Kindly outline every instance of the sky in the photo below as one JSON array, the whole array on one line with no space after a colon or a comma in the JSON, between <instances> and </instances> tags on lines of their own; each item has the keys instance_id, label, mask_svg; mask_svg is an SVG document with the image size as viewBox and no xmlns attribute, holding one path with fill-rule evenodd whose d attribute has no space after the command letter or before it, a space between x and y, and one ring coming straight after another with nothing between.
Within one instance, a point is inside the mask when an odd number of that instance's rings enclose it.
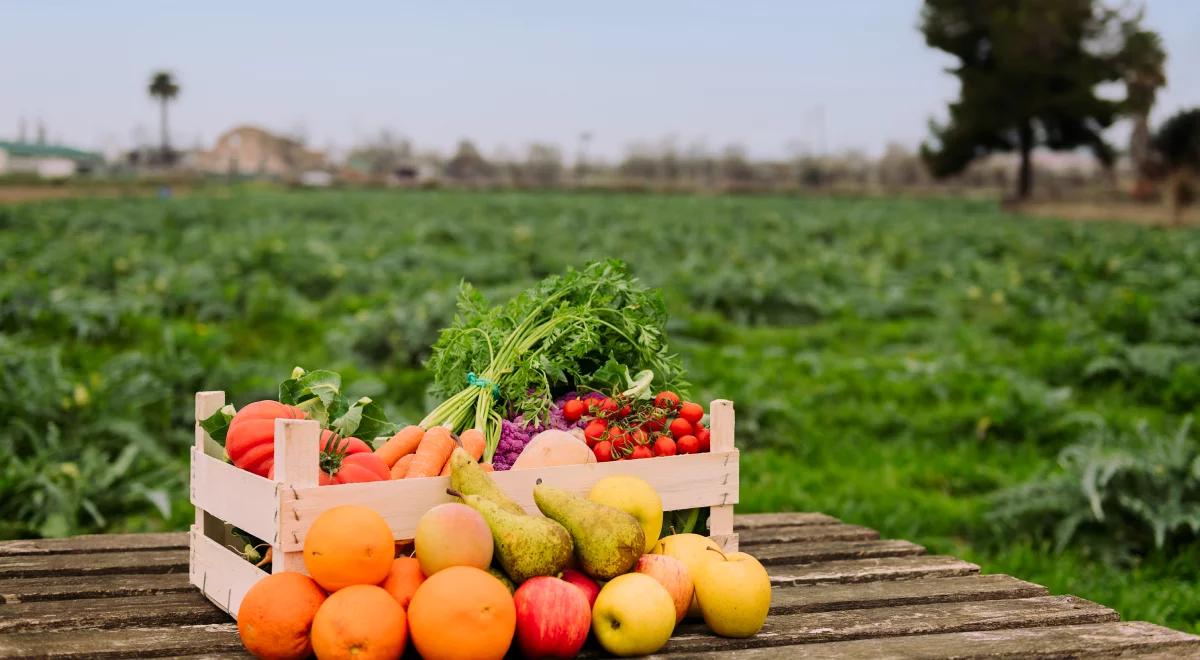
<instances>
[{"instance_id":1,"label":"sky","mask_svg":"<svg viewBox=\"0 0 1200 660\"><path fill-rule=\"evenodd\" d=\"M183 91L170 109L171 136L176 147L208 147L222 131L244 122L303 136L316 148L345 148L385 130L411 138L418 148L451 151L460 138L472 138L485 154L522 154L533 141L554 142L573 158L584 132L591 134L587 155L616 160L634 144L701 144L714 151L737 142L754 157L775 158L806 151L857 149L878 155L890 141L915 147L957 92L957 81L943 70L954 60L926 46L917 29L919 0L820 0L566 3L545 1L412 3L207 2L203 3L0 1L0 139L15 138L22 117L31 131L40 119L53 141L109 152L158 139L158 108L144 90L154 69L173 70ZM1159 96L1154 120L1200 102L1200 0L1148 0L1145 25L1160 32L1168 52L1168 86ZM1117 126L1109 137L1122 140L1127 129Z\"/></svg>"}]
</instances>

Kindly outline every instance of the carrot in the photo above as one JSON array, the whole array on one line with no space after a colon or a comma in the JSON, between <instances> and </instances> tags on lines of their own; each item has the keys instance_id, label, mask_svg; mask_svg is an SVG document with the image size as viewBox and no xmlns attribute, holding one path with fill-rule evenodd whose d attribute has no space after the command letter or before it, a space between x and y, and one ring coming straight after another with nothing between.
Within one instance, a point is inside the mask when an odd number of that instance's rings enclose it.
<instances>
[{"instance_id":1,"label":"carrot","mask_svg":"<svg viewBox=\"0 0 1200 660\"><path fill-rule=\"evenodd\" d=\"M403 456L390 468L390 479L401 479L406 476L415 457L415 455L411 453Z\"/></svg>"},{"instance_id":2,"label":"carrot","mask_svg":"<svg viewBox=\"0 0 1200 660\"><path fill-rule=\"evenodd\" d=\"M483 434L480 430L472 428L464 431L459 438L460 443L465 451L476 461L480 460L484 451L486 441Z\"/></svg>"},{"instance_id":3,"label":"carrot","mask_svg":"<svg viewBox=\"0 0 1200 660\"><path fill-rule=\"evenodd\" d=\"M484 472L494 472L494 467L492 463L481 463L480 466Z\"/></svg>"},{"instance_id":4,"label":"carrot","mask_svg":"<svg viewBox=\"0 0 1200 660\"><path fill-rule=\"evenodd\" d=\"M390 438L373 452L390 468L394 466L400 458L415 451L424 435L425 431L419 426L411 425L402 429Z\"/></svg>"},{"instance_id":5,"label":"carrot","mask_svg":"<svg viewBox=\"0 0 1200 660\"><path fill-rule=\"evenodd\" d=\"M449 430L442 427L434 427L425 433L414 454L414 458L410 465L406 478L417 478L435 476L439 474L453 450L457 445Z\"/></svg>"},{"instance_id":6,"label":"carrot","mask_svg":"<svg viewBox=\"0 0 1200 660\"><path fill-rule=\"evenodd\" d=\"M451 470L451 464L449 460L447 460L444 465L439 474L439 476L450 476Z\"/></svg>"}]
</instances>

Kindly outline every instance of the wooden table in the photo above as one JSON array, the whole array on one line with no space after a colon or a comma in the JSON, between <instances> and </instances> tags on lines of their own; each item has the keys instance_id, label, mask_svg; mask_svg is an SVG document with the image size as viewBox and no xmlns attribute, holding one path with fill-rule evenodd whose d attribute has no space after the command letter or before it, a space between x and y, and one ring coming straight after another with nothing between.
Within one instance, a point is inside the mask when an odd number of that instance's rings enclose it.
<instances>
[{"instance_id":1,"label":"wooden table","mask_svg":"<svg viewBox=\"0 0 1200 660\"><path fill-rule=\"evenodd\" d=\"M683 623L658 657L743 658L1085 657L1128 655L1146 658L1200 658L1200 637L1143 622L1121 622L1114 610L1076 597L1048 595L1047 588L1004 575L980 575L979 567L952 557L927 555L922 547L903 540L880 540L877 532L816 513L742 515L735 519L744 549L763 560L775 586L770 617L762 632L748 640L729 640L710 635L701 623ZM11 541L0 544L0 657L131 657L176 656L207 657L243 655L235 624L187 583L188 550L184 533L87 536L58 540ZM600 656L599 648L589 646L584 655Z\"/></svg>"}]
</instances>

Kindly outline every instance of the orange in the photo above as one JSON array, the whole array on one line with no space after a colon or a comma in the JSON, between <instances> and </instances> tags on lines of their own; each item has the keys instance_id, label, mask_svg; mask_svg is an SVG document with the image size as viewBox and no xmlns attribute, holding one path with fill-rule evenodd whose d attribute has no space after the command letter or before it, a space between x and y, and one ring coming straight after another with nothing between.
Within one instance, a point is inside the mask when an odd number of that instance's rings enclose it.
<instances>
[{"instance_id":1,"label":"orange","mask_svg":"<svg viewBox=\"0 0 1200 660\"><path fill-rule=\"evenodd\" d=\"M244 597L237 613L239 634L246 649L258 658L283 659L307 658L312 652L309 637L309 632L318 609L326 599L326 595L310 577L294 572L285 572L267 576L253 585Z\"/></svg>"},{"instance_id":2,"label":"orange","mask_svg":"<svg viewBox=\"0 0 1200 660\"><path fill-rule=\"evenodd\" d=\"M412 596L425 579L420 567L418 560L412 557L401 557L395 559L388 575L380 585L383 589L391 594L401 606L408 609Z\"/></svg>"},{"instance_id":3,"label":"orange","mask_svg":"<svg viewBox=\"0 0 1200 660\"><path fill-rule=\"evenodd\" d=\"M478 568L466 566L453 566L439 571L424 581L413 596L409 608L409 625L414 646L425 660L499 660L505 656L513 639L516 617L514 602L507 588L495 577Z\"/></svg>"},{"instance_id":4,"label":"orange","mask_svg":"<svg viewBox=\"0 0 1200 660\"><path fill-rule=\"evenodd\" d=\"M382 588L372 585L351 585L332 594L318 610L312 624L312 646L319 660L343 658L362 660L399 658L404 653L407 636L407 628L404 609Z\"/></svg>"},{"instance_id":5,"label":"orange","mask_svg":"<svg viewBox=\"0 0 1200 660\"><path fill-rule=\"evenodd\" d=\"M356 584L378 585L388 575L394 555L394 544L391 531L385 520L376 512L366 507L347 505L332 508L320 514L311 526L305 538L303 552L305 568L320 586L331 592Z\"/></svg>"}]
</instances>

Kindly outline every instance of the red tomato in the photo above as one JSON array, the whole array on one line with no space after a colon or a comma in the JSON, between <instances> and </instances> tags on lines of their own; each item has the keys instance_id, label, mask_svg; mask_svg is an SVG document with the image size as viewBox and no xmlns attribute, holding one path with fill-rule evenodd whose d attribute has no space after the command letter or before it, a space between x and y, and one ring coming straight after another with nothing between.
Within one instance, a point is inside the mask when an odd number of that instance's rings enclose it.
<instances>
[{"instance_id":1,"label":"red tomato","mask_svg":"<svg viewBox=\"0 0 1200 660\"><path fill-rule=\"evenodd\" d=\"M562 412L565 419L570 422L579 421L586 411L586 406L583 401L576 399L565 402Z\"/></svg>"},{"instance_id":2,"label":"red tomato","mask_svg":"<svg viewBox=\"0 0 1200 660\"><path fill-rule=\"evenodd\" d=\"M679 416L692 424L699 423L704 414L703 408L698 404L691 402L685 402L680 406Z\"/></svg>"},{"instance_id":3,"label":"red tomato","mask_svg":"<svg viewBox=\"0 0 1200 660\"><path fill-rule=\"evenodd\" d=\"M633 440L627 431L620 427L614 427L610 429L608 437L614 450L619 454L625 454L633 445Z\"/></svg>"},{"instance_id":4,"label":"red tomato","mask_svg":"<svg viewBox=\"0 0 1200 660\"><path fill-rule=\"evenodd\" d=\"M634 444L639 445L646 445L649 441L649 436L643 429L639 428L634 430L630 434L631 438Z\"/></svg>"},{"instance_id":5,"label":"red tomato","mask_svg":"<svg viewBox=\"0 0 1200 660\"><path fill-rule=\"evenodd\" d=\"M697 438L693 435L685 435L677 440L676 445L677 452L680 454L692 454L697 453L699 444Z\"/></svg>"},{"instance_id":6,"label":"red tomato","mask_svg":"<svg viewBox=\"0 0 1200 660\"><path fill-rule=\"evenodd\" d=\"M293 419L302 419L306 416L300 409L269 400L265 400L248 404L236 413L229 425L226 437L226 451L235 466L262 476L268 476L274 461L274 427L276 418Z\"/></svg>"},{"instance_id":7,"label":"red tomato","mask_svg":"<svg viewBox=\"0 0 1200 660\"><path fill-rule=\"evenodd\" d=\"M690 422L682 418L676 418L670 422L668 427L671 434L676 440L684 436L693 434L693 428Z\"/></svg>"},{"instance_id":8,"label":"red tomato","mask_svg":"<svg viewBox=\"0 0 1200 660\"><path fill-rule=\"evenodd\" d=\"M666 420L665 417L659 416L653 416L642 424L642 428L648 432L653 433L661 430L665 425Z\"/></svg>"},{"instance_id":9,"label":"red tomato","mask_svg":"<svg viewBox=\"0 0 1200 660\"><path fill-rule=\"evenodd\" d=\"M590 404L593 414L600 416L610 416L618 410L618 406L616 402L610 398L606 397L598 399L593 398Z\"/></svg>"},{"instance_id":10,"label":"red tomato","mask_svg":"<svg viewBox=\"0 0 1200 660\"><path fill-rule=\"evenodd\" d=\"M632 459L651 458L653 455L649 447L644 445L636 446L628 457Z\"/></svg>"},{"instance_id":11,"label":"red tomato","mask_svg":"<svg viewBox=\"0 0 1200 660\"><path fill-rule=\"evenodd\" d=\"M632 410L630 404L624 404L617 412L617 416L622 419L628 417Z\"/></svg>"},{"instance_id":12,"label":"red tomato","mask_svg":"<svg viewBox=\"0 0 1200 660\"><path fill-rule=\"evenodd\" d=\"M698 452L706 452L710 451L710 430L697 424L697 429L695 435L698 441Z\"/></svg>"},{"instance_id":13,"label":"red tomato","mask_svg":"<svg viewBox=\"0 0 1200 660\"><path fill-rule=\"evenodd\" d=\"M594 453L598 462L608 462L613 460L612 451L612 443L606 440L595 443L593 450Z\"/></svg>"},{"instance_id":14,"label":"red tomato","mask_svg":"<svg viewBox=\"0 0 1200 660\"><path fill-rule=\"evenodd\" d=\"M654 456L671 456L676 454L676 444L673 439L665 435L661 435L656 438L653 444L653 452Z\"/></svg>"},{"instance_id":15,"label":"red tomato","mask_svg":"<svg viewBox=\"0 0 1200 660\"><path fill-rule=\"evenodd\" d=\"M654 400L654 404L656 407L674 411L680 404L680 399L678 395L670 391L664 391L657 394Z\"/></svg>"},{"instance_id":16,"label":"red tomato","mask_svg":"<svg viewBox=\"0 0 1200 660\"><path fill-rule=\"evenodd\" d=\"M587 443L591 446L596 444L605 434L607 430L607 422L601 419L597 419L588 423L584 430L584 435Z\"/></svg>"},{"instance_id":17,"label":"red tomato","mask_svg":"<svg viewBox=\"0 0 1200 660\"><path fill-rule=\"evenodd\" d=\"M319 475L319 485L369 482L374 481L382 481L390 479L390 471L385 462L373 453L367 453L357 453L345 455L335 473L331 476L322 471Z\"/></svg>"}]
</instances>

